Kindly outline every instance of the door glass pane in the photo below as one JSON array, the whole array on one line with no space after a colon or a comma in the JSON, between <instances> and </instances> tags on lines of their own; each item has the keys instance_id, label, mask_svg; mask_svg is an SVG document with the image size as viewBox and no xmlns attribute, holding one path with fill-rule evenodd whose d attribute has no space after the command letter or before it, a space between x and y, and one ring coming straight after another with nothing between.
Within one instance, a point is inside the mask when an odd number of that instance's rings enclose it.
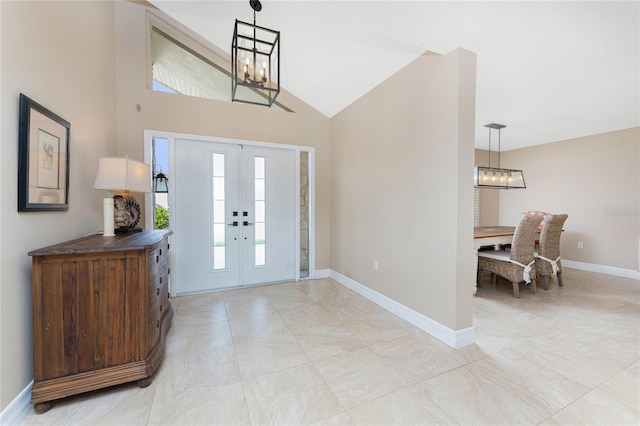
<instances>
[{"instance_id":1,"label":"door glass pane","mask_svg":"<svg viewBox=\"0 0 640 426\"><path fill-rule=\"evenodd\" d=\"M226 257L225 247L214 247L214 270L218 270L223 269L226 267L226 262L225 255Z\"/></svg>"},{"instance_id":2,"label":"door glass pane","mask_svg":"<svg viewBox=\"0 0 640 426\"><path fill-rule=\"evenodd\" d=\"M255 164L254 168L255 184L254 209L255 215L254 219L255 233L255 266L261 266L266 265L266 217L265 208L266 204L265 191L266 184L265 163L265 157L255 157Z\"/></svg>"},{"instance_id":3,"label":"door glass pane","mask_svg":"<svg viewBox=\"0 0 640 426\"><path fill-rule=\"evenodd\" d=\"M222 177L213 177L213 186L214 200L225 200L225 179L222 175Z\"/></svg>"},{"instance_id":4,"label":"door glass pane","mask_svg":"<svg viewBox=\"0 0 640 426\"><path fill-rule=\"evenodd\" d=\"M225 231L226 227L224 223L220 224L214 224L214 247L225 247Z\"/></svg>"},{"instance_id":5,"label":"door glass pane","mask_svg":"<svg viewBox=\"0 0 640 426\"><path fill-rule=\"evenodd\" d=\"M217 223L224 223L225 219L225 201L223 200L219 200L215 201L214 199L214 224Z\"/></svg>"},{"instance_id":6,"label":"door glass pane","mask_svg":"<svg viewBox=\"0 0 640 426\"><path fill-rule=\"evenodd\" d=\"M212 219L213 223L213 270L225 269L226 265L226 229L225 212L226 208L225 195L225 155L218 153L212 153L212 185L213 215Z\"/></svg>"},{"instance_id":7,"label":"door glass pane","mask_svg":"<svg viewBox=\"0 0 640 426\"><path fill-rule=\"evenodd\" d=\"M265 223L255 223L255 243L258 244L265 244Z\"/></svg>"},{"instance_id":8,"label":"door glass pane","mask_svg":"<svg viewBox=\"0 0 640 426\"><path fill-rule=\"evenodd\" d=\"M265 179L257 178L255 180L255 200L265 200Z\"/></svg>"},{"instance_id":9,"label":"door glass pane","mask_svg":"<svg viewBox=\"0 0 640 426\"><path fill-rule=\"evenodd\" d=\"M265 179L265 158L263 157L256 157L255 160L255 178L258 179Z\"/></svg>"},{"instance_id":10,"label":"door glass pane","mask_svg":"<svg viewBox=\"0 0 640 426\"><path fill-rule=\"evenodd\" d=\"M213 166L214 176L218 176L223 177L225 176L225 163L224 165L225 158L224 154L214 154L213 157Z\"/></svg>"},{"instance_id":11,"label":"door glass pane","mask_svg":"<svg viewBox=\"0 0 640 426\"><path fill-rule=\"evenodd\" d=\"M255 221L258 222L264 223L265 221L265 201L261 201L257 200L259 201L255 201Z\"/></svg>"},{"instance_id":12,"label":"door glass pane","mask_svg":"<svg viewBox=\"0 0 640 426\"><path fill-rule=\"evenodd\" d=\"M255 247L255 262L256 266L265 265L266 263L266 254L265 250L266 248L265 244L256 244Z\"/></svg>"}]
</instances>

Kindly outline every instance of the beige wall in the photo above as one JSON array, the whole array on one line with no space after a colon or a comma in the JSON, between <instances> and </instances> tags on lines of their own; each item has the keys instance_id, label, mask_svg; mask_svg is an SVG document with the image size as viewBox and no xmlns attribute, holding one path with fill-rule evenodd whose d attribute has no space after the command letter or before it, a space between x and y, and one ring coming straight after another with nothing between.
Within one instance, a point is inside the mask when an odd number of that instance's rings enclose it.
<instances>
[{"instance_id":1,"label":"beige wall","mask_svg":"<svg viewBox=\"0 0 640 426\"><path fill-rule=\"evenodd\" d=\"M103 2L9 2L1 1L1 65L2 147L0 157L1 179L1 223L0 322L0 408L4 409L32 380L31 259L27 254L30 250L80 236L102 228L100 192L92 189L98 155L115 155L115 76L113 64L115 60L114 15L113 3ZM69 212L17 213L17 164L19 96L21 92L71 123Z\"/></svg>"},{"instance_id":2,"label":"beige wall","mask_svg":"<svg viewBox=\"0 0 640 426\"><path fill-rule=\"evenodd\" d=\"M475 93L475 54L459 49L445 56L422 56L335 116L331 123L332 210L331 215L331 267L338 272L454 330L472 326L471 287L474 281L472 244L473 210L473 140ZM379 261L379 272L373 272L373 260Z\"/></svg>"},{"instance_id":3,"label":"beige wall","mask_svg":"<svg viewBox=\"0 0 640 426\"><path fill-rule=\"evenodd\" d=\"M527 186L526 190L499 191L499 224L504 225L515 225L521 212L527 210L536 210L569 214L561 242L562 258L570 260L639 271L640 202L640 127L509 151L502 153L502 167L523 169ZM584 249L576 248L579 241L584 243Z\"/></svg>"},{"instance_id":4,"label":"beige wall","mask_svg":"<svg viewBox=\"0 0 640 426\"><path fill-rule=\"evenodd\" d=\"M2 146L0 161L2 181L0 209L1 220L0 340L0 411L4 409L32 381L31 300L31 259L26 255L30 250L74 238L102 229L102 191L92 190L98 157L102 155L128 155L137 159L143 159L143 130L150 129L311 146L316 147L316 242L316 268L329 268L329 156L329 119L287 93L283 93L279 99L297 112L292 114L255 106L210 101L152 92L146 89L146 19L143 5L127 2L4 2L0 3L2 68ZM70 208L68 212L16 214L17 183L18 97L20 91L71 122L70 175ZM142 110L137 113L136 104L141 104Z\"/></svg>"},{"instance_id":5,"label":"beige wall","mask_svg":"<svg viewBox=\"0 0 640 426\"><path fill-rule=\"evenodd\" d=\"M126 154L139 159L143 159L143 134L145 129L194 134L286 144L316 147L316 268L321 269L329 268L330 151L329 147L330 127L328 118L286 92L280 94L278 100L296 112L292 113L263 107L238 103L223 102L150 91L147 87L146 41L147 37L145 6L128 2L116 2L117 50L116 60L117 80L117 137L119 154ZM142 107L140 113L135 109L138 104Z\"/></svg>"}]
</instances>

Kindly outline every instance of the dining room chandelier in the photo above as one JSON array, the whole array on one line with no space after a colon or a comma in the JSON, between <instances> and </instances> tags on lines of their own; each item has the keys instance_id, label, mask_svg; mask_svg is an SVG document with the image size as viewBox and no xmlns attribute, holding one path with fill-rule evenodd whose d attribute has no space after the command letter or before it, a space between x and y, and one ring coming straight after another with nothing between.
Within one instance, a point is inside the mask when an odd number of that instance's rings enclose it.
<instances>
[{"instance_id":1,"label":"dining room chandelier","mask_svg":"<svg viewBox=\"0 0 640 426\"><path fill-rule=\"evenodd\" d=\"M280 32L256 25L256 12L262 11L262 6L259 0L249 0L250 5L253 10L253 24L236 19L234 29L231 52L232 76L232 101L267 106L271 107L280 91L280 61L279 56Z\"/></svg>"},{"instance_id":2,"label":"dining room chandelier","mask_svg":"<svg viewBox=\"0 0 640 426\"><path fill-rule=\"evenodd\" d=\"M489 128L489 136L488 167L479 166L475 166L474 171L474 186L480 188L509 189L525 189L526 186L522 170L510 169L505 169L500 167L500 157L501 129L505 128L505 125L494 123L490 123L483 126ZM492 130L498 130L498 163L497 167L491 167L491 136Z\"/></svg>"}]
</instances>

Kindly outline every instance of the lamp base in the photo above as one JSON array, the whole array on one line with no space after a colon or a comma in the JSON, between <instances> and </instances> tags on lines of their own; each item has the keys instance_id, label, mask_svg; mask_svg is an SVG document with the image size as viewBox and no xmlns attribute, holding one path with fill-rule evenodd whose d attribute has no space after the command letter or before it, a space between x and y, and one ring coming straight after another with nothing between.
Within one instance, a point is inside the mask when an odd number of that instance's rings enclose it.
<instances>
[{"instance_id":1,"label":"lamp base","mask_svg":"<svg viewBox=\"0 0 640 426\"><path fill-rule=\"evenodd\" d=\"M142 232L142 228L140 227L119 227L115 229L115 233L116 235L125 234L130 234L135 233Z\"/></svg>"}]
</instances>

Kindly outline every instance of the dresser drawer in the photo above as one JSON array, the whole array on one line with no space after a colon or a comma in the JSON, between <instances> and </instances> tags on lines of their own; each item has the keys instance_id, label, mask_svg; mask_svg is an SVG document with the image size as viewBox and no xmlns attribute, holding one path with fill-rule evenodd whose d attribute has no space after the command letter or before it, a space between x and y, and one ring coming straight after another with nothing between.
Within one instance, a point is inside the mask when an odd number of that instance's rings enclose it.
<instances>
[{"instance_id":1,"label":"dresser drawer","mask_svg":"<svg viewBox=\"0 0 640 426\"><path fill-rule=\"evenodd\" d=\"M161 245L153 250L150 251L148 257L148 263L150 267L150 275L157 275L161 268L169 264L169 244L168 239L164 239Z\"/></svg>"},{"instance_id":2,"label":"dresser drawer","mask_svg":"<svg viewBox=\"0 0 640 426\"><path fill-rule=\"evenodd\" d=\"M149 276L148 288L149 300L149 333L151 348L155 344L159 336L159 326L168 310L168 291L169 269L168 262L154 267L154 274Z\"/></svg>"}]
</instances>

